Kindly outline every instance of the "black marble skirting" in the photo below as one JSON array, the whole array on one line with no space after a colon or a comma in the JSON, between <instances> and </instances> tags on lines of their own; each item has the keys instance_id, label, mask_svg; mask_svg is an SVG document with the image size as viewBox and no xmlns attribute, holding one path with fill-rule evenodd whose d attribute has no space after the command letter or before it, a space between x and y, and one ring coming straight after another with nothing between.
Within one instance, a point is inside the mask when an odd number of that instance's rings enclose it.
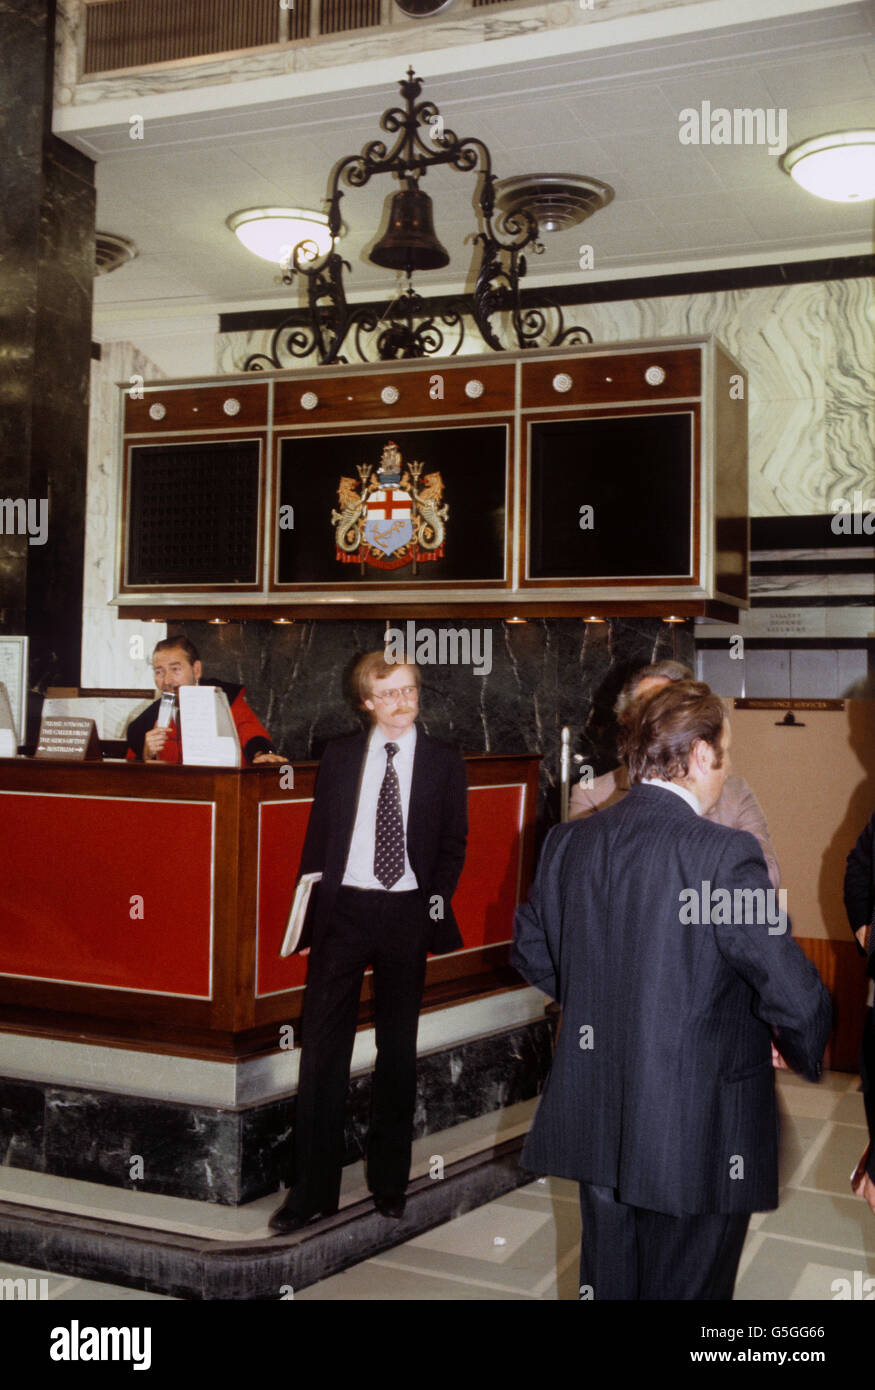
<instances>
[{"instance_id":1,"label":"black marble skirting","mask_svg":"<svg viewBox=\"0 0 875 1390\"><path fill-rule=\"evenodd\" d=\"M0 1077L0 1162L15 1167L124 1188L236 1206L272 1192L291 1179L293 1147L294 1097L237 1108L181 1103L82 1088ZM550 1024L546 1018L472 1039L420 1057L414 1138L420 1138L538 1095L551 1061ZM371 1095L371 1073L352 1078L347 1099L346 1163L353 1163L364 1155Z\"/></svg>"},{"instance_id":2,"label":"black marble skirting","mask_svg":"<svg viewBox=\"0 0 875 1390\"><path fill-rule=\"evenodd\" d=\"M398 1221L380 1216L369 1199L344 1208L337 1214L293 1234L243 1242L219 1242L0 1201L0 1245L5 1262L195 1300L290 1300L300 1290L473 1209L532 1180L518 1165L522 1139L514 1139L447 1166L442 1180L418 1179L409 1186L405 1215Z\"/></svg>"}]
</instances>

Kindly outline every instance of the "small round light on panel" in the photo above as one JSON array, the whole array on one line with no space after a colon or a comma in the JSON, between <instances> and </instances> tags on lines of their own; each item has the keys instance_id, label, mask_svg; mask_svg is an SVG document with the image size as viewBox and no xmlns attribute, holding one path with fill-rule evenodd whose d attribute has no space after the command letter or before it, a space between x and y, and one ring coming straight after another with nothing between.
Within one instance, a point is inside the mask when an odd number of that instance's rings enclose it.
<instances>
[{"instance_id":1,"label":"small round light on panel","mask_svg":"<svg viewBox=\"0 0 875 1390\"><path fill-rule=\"evenodd\" d=\"M666 378L666 372L661 366L655 365L650 365L645 372L645 379L648 384L652 386L662 385Z\"/></svg>"},{"instance_id":2,"label":"small round light on panel","mask_svg":"<svg viewBox=\"0 0 875 1390\"><path fill-rule=\"evenodd\" d=\"M479 399L484 394L485 388L483 382L478 379L470 379L465 386L465 394L470 399Z\"/></svg>"},{"instance_id":3,"label":"small round light on panel","mask_svg":"<svg viewBox=\"0 0 875 1390\"><path fill-rule=\"evenodd\" d=\"M388 385L381 390L381 399L384 404L389 405L395 404L399 399L400 393L397 387Z\"/></svg>"},{"instance_id":4,"label":"small round light on panel","mask_svg":"<svg viewBox=\"0 0 875 1390\"><path fill-rule=\"evenodd\" d=\"M572 388L573 384L573 380L571 376L565 373L560 373L553 377L553 389L560 393L568 393Z\"/></svg>"},{"instance_id":5,"label":"small round light on panel","mask_svg":"<svg viewBox=\"0 0 875 1390\"><path fill-rule=\"evenodd\" d=\"M150 418L156 421L164 420L166 413L166 407L158 401L149 407L149 414Z\"/></svg>"},{"instance_id":6,"label":"small round light on panel","mask_svg":"<svg viewBox=\"0 0 875 1390\"><path fill-rule=\"evenodd\" d=\"M300 401L302 408L309 411L315 409L318 404L319 399L316 393L309 391L302 394Z\"/></svg>"},{"instance_id":7,"label":"small round light on panel","mask_svg":"<svg viewBox=\"0 0 875 1390\"><path fill-rule=\"evenodd\" d=\"M237 399L232 397L226 399L223 403L223 410L226 415L233 417L240 413L241 407L241 402Z\"/></svg>"}]
</instances>

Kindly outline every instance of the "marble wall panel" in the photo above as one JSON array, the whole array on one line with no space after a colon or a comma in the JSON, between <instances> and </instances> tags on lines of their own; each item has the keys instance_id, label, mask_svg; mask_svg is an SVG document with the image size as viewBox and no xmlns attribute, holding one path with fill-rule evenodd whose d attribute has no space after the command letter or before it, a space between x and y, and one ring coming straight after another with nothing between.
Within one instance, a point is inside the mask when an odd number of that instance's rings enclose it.
<instances>
[{"instance_id":1,"label":"marble wall panel","mask_svg":"<svg viewBox=\"0 0 875 1390\"><path fill-rule=\"evenodd\" d=\"M599 0L591 9L575 0L533 0L529 6L507 11L484 9L456 12L415 27L396 16L396 23L291 45L246 52L244 56L195 59L150 71L80 80L84 47L84 0L58 0L61 14L57 46L55 98L57 105L92 105L102 101L184 90L338 66L349 66L392 56L409 57L413 32L418 53L510 39L526 39L553 31L627 19L697 4L700 0Z\"/></svg>"},{"instance_id":2,"label":"marble wall panel","mask_svg":"<svg viewBox=\"0 0 875 1390\"><path fill-rule=\"evenodd\" d=\"M423 666L422 725L431 734L454 741L470 752L535 752L542 755L540 818L545 825L559 819L559 732L566 723L572 730L573 747L598 774L616 764L613 704L622 682L634 668L672 655L693 665L692 635L655 619L640 618L590 625L576 619L549 619L514 626L498 621L476 625L491 639L491 670L484 676L463 665ZM383 646L384 622L322 620L277 627L268 622L230 623L224 627L191 621L172 626L172 632L184 631L198 647L206 675L246 684L248 700L284 754L294 760L319 759L328 740L358 728L357 714L343 695L345 679L359 654ZM417 630L472 627L467 621L448 620L443 623L417 623Z\"/></svg>"},{"instance_id":3,"label":"marble wall panel","mask_svg":"<svg viewBox=\"0 0 875 1390\"><path fill-rule=\"evenodd\" d=\"M166 626L118 618L116 608L109 605L116 591L115 550L119 514L120 420L122 397L116 385L140 374L146 381L162 379L165 374L132 343L103 343L100 360L92 363L83 598L83 636L80 684L87 688L152 688L151 670L147 658L156 641L166 634Z\"/></svg>"},{"instance_id":4,"label":"marble wall panel","mask_svg":"<svg viewBox=\"0 0 875 1390\"><path fill-rule=\"evenodd\" d=\"M748 371L750 410L750 509L753 516L810 515L829 511L829 499L837 495L851 497L855 488L870 490L875 484L872 443L875 423L872 388L873 332L875 290L870 279L859 278L592 304L566 310L567 323L585 325L597 343L714 333ZM249 352L267 350L270 331L216 335L216 372L239 371ZM464 350L481 351L476 334L471 334Z\"/></svg>"}]
</instances>

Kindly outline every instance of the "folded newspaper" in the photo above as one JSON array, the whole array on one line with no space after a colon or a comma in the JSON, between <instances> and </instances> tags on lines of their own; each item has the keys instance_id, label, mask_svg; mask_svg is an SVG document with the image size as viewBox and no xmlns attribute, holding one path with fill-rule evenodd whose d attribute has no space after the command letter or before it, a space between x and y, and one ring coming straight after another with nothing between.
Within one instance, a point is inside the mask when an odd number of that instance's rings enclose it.
<instances>
[{"instance_id":1,"label":"folded newspaper","mask_svg":"<svg viewBox=\"0 0 875 1390\"><path fill-rule=\"evenodd\" d=\"M304 949L308 943L301 941L313 887L322 879L322 872L311 872L302 875L297 884L289 914L287 925L280 951L280 956L288 956L300 948Z\"/></svg>"}]
</instances>

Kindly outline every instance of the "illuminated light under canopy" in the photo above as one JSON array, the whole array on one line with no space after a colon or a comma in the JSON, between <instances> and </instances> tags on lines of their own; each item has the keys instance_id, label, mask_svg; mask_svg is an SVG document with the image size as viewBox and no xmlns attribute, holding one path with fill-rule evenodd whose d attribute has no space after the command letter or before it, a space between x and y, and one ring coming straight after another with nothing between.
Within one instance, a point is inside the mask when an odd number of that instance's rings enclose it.
<instances>
[{"instance_id":1,"label":"illuminated light under canopy","mask_svg":"<svg viewBox=\"0 0 875 1390\"><path fill-rule=\"evenodd\" d=\"M332 250L333 241L329 228L327 215L308 210L273 207L259 207L239 211L226 218L226 224L248 250L262 259L283 266L289 265L295 247L304 242L305 248L301 253L304 260L313 262L327 255Z\"/></svg>"},{"instance_id":2,"label":"illuminated light under canopy","mask_svg":"<svg viewBox=\"0 0 875 1390\"><path fill-rule=\"evenodd\" d=\"M787 151L781 159L782 168L802 187L816 196L835 202L859 202L875 198L875 130L856 130L831 133L806 140Z\"/></svg>"}]
</instances>

